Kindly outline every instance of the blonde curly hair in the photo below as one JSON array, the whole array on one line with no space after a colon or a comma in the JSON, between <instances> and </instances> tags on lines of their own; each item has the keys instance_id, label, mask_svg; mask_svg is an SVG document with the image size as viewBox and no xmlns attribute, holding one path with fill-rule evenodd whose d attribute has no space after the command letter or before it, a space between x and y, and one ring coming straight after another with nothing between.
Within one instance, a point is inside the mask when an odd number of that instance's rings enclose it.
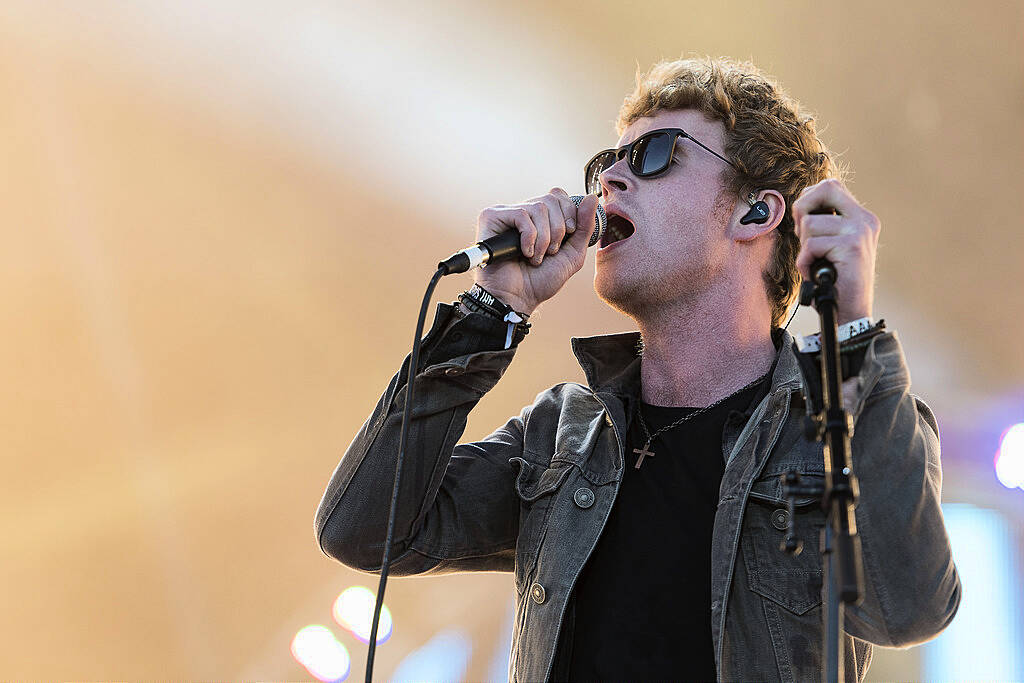
<instances>
[{"instance_id":1,"label":"blonde curly hair","mask_svg":"<svg viewBox=\"0 0 1024 683\"><path fill-rule=\"evenodd\" d=\"M635 120L669 110L694 109L713 120L721 121L725 128L724 154L739 171L726 171L728 190L744 197L751 191L774 189L784 197L787 210L778 228L771 257L763 273L774 327L781 326L798 290L801 278L795 264L800 244L795 232L791 207L801 190L828 177L842 178L845 174L818 136L814 118L783 92L777 83L751 63L722 58L704 58L658 62L646 74L638 71L636 90L625 99L615 124L619 135Z\"/></svg>"}]
</instances>

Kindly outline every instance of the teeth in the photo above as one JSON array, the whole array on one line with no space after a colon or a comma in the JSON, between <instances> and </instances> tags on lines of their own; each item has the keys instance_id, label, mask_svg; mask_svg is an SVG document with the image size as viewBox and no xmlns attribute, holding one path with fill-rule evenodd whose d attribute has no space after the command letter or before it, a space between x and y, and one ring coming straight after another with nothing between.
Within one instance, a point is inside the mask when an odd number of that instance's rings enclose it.
<instances>
[{"instance_id":1,"label":"teeth","mask_svg":"<svg viewBox=\"0 0 1024 683\"><path fill-rule=\"evenodd\" d=\"M625 230L625 226L620 227L620 224L618 220L610 220L607 226L605 236L602 241L607 245L627 238L632 232L627 233ZM626 219L620 219L624 221ZM617 215L615 218L618 219Z\"/></svg>"}]
</instances>

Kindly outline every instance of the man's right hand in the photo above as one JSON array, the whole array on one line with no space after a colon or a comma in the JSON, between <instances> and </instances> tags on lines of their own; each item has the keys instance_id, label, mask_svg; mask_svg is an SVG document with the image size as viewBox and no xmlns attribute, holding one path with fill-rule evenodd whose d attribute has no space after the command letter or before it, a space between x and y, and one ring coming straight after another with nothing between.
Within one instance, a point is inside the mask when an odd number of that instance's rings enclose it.
<instances>
[{"instance_id":1,"label":"man's right hand","mask_svg":"<svg viewBox=\"0 0 1024 683\"><path fill-rule=\"evenodd\" d=\"M587 195L578 208L562 188L554 188L547 194L518 204L493 206L483 210L478 218L477 242L511 229L519 231L521 251L530 259L513 259L488 265L476 271L476 282L518 312L529 315L544 301L552 297L584 265L589 239L593 233L598 199L596 195ZM570 238L562 245L562 240L568 232Z\"/></svg>"}]
</instances>

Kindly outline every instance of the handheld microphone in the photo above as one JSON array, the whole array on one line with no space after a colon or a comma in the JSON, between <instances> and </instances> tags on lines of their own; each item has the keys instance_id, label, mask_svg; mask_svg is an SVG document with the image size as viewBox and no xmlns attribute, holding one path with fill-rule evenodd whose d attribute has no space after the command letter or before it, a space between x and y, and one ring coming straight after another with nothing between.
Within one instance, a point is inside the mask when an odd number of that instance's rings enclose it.
<instances>
[{"instance_id":1,"label":"handheld microphone","mask_svg":"<svg viewBox=\"0 0 1024 683\"><path fill-rule=\"evenodd\" d=\"M519 232L513 228L505 232L493 236L457 252L447 259L438 264L438 268L445 270L447 274L461 273L493 262L515 258L524 258L521 253ZM607 218L602 206L598 203L595 218L594 230L588 243L588 247L598 244L607 227ZM574 195L569 197L578 208L584 196ZM564 244L573 234L566 234L562 242Z\"/></svg>"}]
</instances>

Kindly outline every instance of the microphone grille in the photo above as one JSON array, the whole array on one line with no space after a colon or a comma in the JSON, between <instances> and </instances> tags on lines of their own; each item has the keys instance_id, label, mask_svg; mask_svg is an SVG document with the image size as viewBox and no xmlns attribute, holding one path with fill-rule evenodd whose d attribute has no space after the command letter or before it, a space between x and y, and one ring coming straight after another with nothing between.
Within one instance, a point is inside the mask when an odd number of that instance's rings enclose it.
<instances>
[{"instance_id":1,"label":"microphone grille","mask_svg":"<svg viewBox=\"0 0 1024 683\"><path fill-rule=\"evenodd\" d=\"M603 235L607 227L607 218L603 206L598 202L595 218L595 228L587 247L593 246L599 242ZM585 197L582 195L573 195L569 197L578 208Z\"/></svg>"}]
</instances>

